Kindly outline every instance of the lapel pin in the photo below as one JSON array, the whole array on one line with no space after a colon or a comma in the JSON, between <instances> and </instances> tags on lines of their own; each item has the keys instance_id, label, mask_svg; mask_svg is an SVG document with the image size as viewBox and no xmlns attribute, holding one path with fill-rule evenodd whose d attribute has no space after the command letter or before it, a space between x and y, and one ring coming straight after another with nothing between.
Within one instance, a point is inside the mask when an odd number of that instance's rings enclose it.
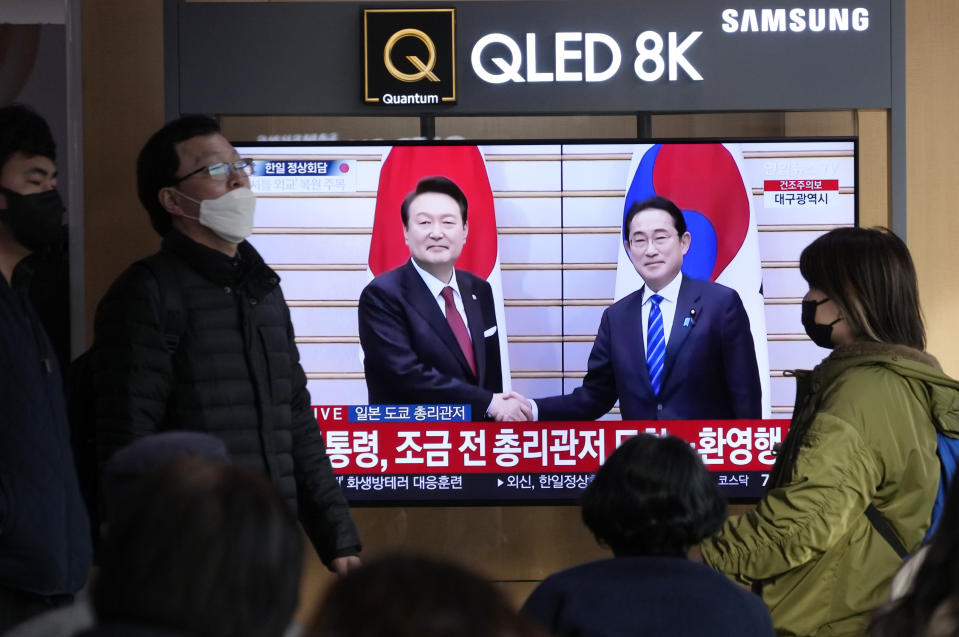
<instances>
[{"instance_id":1,"label":"lapel pin","mask_svg":"<svg viewBox=\"0 0 959 637\"><path fill-rule=\"evenodd\" d=\"M471 294L472 300L477 300L477 296L475 294Z\"/></svg>"}]
</instances>

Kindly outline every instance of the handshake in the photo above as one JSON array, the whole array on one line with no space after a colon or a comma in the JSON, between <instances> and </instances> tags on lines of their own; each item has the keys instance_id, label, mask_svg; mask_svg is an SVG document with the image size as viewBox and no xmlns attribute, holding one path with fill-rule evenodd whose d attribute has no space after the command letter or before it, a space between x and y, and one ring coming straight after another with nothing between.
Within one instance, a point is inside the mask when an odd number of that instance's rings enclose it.
<instances>
[{"instance_id":1,"label":"handshake","mask_svg":"<svg viewBox=\"0 0 959 637\"><path fill-rule=\"evenodd\" d=\"M532 405L529 399L519 393L510 391L512 392L494 394L493 399L488 409L488 415L497 421L528 421L532 419Z\"/></svg>"}]
</instances>

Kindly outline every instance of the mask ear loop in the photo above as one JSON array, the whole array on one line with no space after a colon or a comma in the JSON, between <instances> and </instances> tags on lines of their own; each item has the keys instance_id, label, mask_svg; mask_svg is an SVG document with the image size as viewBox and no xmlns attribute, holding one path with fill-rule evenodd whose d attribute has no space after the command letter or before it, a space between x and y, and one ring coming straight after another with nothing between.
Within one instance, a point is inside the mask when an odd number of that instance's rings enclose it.
<instances>
[{"instance_id":1,"label":"mask ear loop","mask_svg":"<svg viewBox=\"0 0 959 637\"><path fill-rule=\"evenodd\" d=\"M199 206L203 203L202 202L187 195L174 186L168 186L169 190L178 195ZM198 212L197 216L191 216L185 213L180 213L179 215L175 215L171 212L170 214L174 216L181 216L181 217L199 222L200 217Z\"/></svg>"},{"instance_id":2,"label":"mask ear loop","mask_svg":"<svg viewBox=\"0 0 959 637\"><path fill-rule=\"evenodd\" d=\"M201 204L201 201L193 198L179 190L178 188L170 186L171 190L177 194L198 205Z\"/></svg>"},{"instance_id":3,"label":"mask ear loop","mask_svg":"<svg viewBox=\"0 0 959 637\"><path fill-rule=\"evenodd\" d=\"M830 296L818 301L814 301L816 307L817 307L831 300ZM840 311L840 316L832 322L826 325L830 327L834 325L838 322L844 318Z\"/></svg>"}]
</instances>

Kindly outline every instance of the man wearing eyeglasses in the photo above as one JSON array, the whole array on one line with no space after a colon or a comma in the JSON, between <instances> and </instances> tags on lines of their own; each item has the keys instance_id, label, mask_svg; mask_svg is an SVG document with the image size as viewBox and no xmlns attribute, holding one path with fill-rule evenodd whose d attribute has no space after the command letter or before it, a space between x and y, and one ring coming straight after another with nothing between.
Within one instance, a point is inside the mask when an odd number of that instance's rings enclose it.
<instances>
[{"instance_id":1,"label":"man wearing eyeglasses","mask_svg":"<svg viewBox=\"0 0 959 637\"><path fill-rule=\"evenodd\" d=\"M298 516L323 562L340 575L359 565L360 539L335 477L313 412L287 306L279 286L279 277L245 239L251 234L256 200L250 188L251 160L240 158L212 118L186 115L168 124L150 138L139 155L137 166L138 195L163 243L160 252L131 266L116 280L97 308L93 354L97 453L100 465L115 451L135 439L158 431L184 429L206 432L222 438L234 463L265 473Z\"/></svg>"},{"instance_id":2,"label":"man wearing eyeglasses","mask_svg":"<svg viewBox=\"0 0 959 637\"><path fill-rule=\"evenodd\" d=\"M535 400L534 414L541 420L594 420L609 411L618 398L623 420L657 420L761 418L761 388L753 339L744 307L736 291L716 283L689 278L680 272L691 241L682 212L673 202L660 196L632 204L624 221L624 245L645 286L610 306L603 314L582 385L568 395Z\"/></svg>"}]
</instances>

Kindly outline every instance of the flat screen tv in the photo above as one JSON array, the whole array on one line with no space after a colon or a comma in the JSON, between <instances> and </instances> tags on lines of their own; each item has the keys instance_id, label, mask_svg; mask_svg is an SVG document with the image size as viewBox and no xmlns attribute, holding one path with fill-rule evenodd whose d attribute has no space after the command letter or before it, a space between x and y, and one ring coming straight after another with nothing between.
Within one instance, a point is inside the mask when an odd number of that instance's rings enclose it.
<instances>
[{"instance_id":1,"label":"flat screen tv","mask_svg":"<svg viewBox=\"0 0 959 637\"><path fill-rule=\"evenodd\" d=\"M759 497L791 414L796 387L787 370L813 367L828 353L808 340L800 323L800 300L807 289L797 267L801 249L829 229L857 224L855 139L595 141L426 141L355 143L236 143L240 155L254 159L252 186L258 197L253 244L280 275L309 389L332 462L348 498L353 504L572 503L600 463L624 438L639 432L670 432L690 440L731 500ZM491 423L457 405L369 405L357 319L358 297L373 276L408 261L398 203L422 175L437 173L453 177L470 197L469 236L458 265L488 280L495 293L505 385L533 399L567 393L581 384L603 310L642 284L624 250L623 217L628 202L655 193L674 200L684 212L692 238L683 275L713 280L738 290L749 316L762 386L762 421L622 421L617 406L597 422Z\"/></svg>"}]
</instances>

